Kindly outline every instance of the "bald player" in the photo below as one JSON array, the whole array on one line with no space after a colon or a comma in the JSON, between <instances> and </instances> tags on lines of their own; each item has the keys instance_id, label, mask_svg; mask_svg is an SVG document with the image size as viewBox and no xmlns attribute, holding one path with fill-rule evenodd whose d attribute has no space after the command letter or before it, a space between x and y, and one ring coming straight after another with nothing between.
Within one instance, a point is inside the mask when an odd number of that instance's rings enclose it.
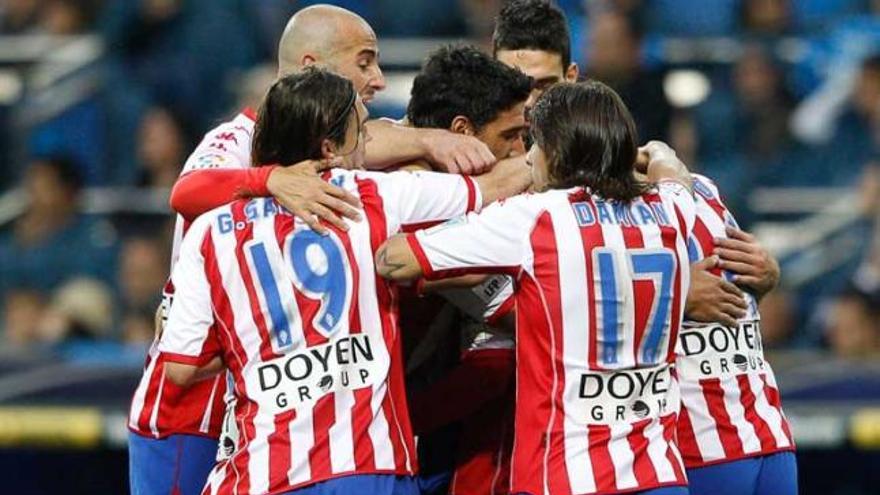
<instances>
[{"instance_id":1,"label":"bald player","mask_svg":"<svg viewBox=\"0 0 880 495\"><path fill-rule=\"evenodd\" d=\"M251 150L256 114L246 108L231 120L208 132L186 163L182 174L172 191L171 206L180 214L175 231L172 264L176 262L177 247L189 223L200 214L241 197L271 196L319 232L325 232L319 217L347 231L347 226L334 211L357 220L358 213L350 207L360 204L354 196L320 179L317 172L333 164L308 161L291 166L252 167ZM138 495L168 494L193 495L200 493L214 460L223 424L225 381L222 377L202 382L184 391L162 378L164 365L154 344L150 349L143 375L132 400L129 422L130 485L132 493ZM317 5L301 10L291 18L279 42L278 75L283 76L313 65L323 66L351 80L363 100L368 102L385 87L385 80L378 64L379 52L376 36L369 24L358 15L341 8L325 5ZM405 161L422 159L443 170L468 173L481 173L496 161L486 145L475 138L438 130L407 129L390 123L374 121L368 124L372 139L366 150L368 164L374 168ZM159 314L166 314L175 288L170 282L165 289ZM224 449L235 449L235 442L224 442Z\"/></svg>"},{"instance_id":2,"label":"bald player","mask_svg":"<svg viewBox=\"0 0 880 495\"><path fill-rule=\"evenodd\" d=\"M286 168L250 169L250 158L247 154L251 140L253 118L225 124L208 133L199 148L208 152L208 159L201 155L192 170L186 169L172 192L172 207L186 218L191 219L208 210L242 196L273 196L294 213L306 219L310 226L320 232L325 231L318 221L319 217L344 229L346 224L334 214L334 209L356 220L356 214L345 202L356 206L356 200L342 191L317 179L315 172L330 165L309 161ZM342 8L328 5L315 5L300 11L290 19L279 42L278 55L278 76L282 77L312 65L321 66L351 80L365 103L369 103L385 86L385 80L379 65L379 50L376 35L368 23L358 15ZM371 169L381 169L398 163L424 160L440 171L469 174L481 174L497 161L487 146L475 137L458 134L438 129L413 129L383 120L372 120L366 126L373 140L367 145L366 166ZM225 161L213 159L218 149L233 146L241 155ZM244 170L231 171L205 170L217 168L236 168Z\"/></svg>"}]
</instances>

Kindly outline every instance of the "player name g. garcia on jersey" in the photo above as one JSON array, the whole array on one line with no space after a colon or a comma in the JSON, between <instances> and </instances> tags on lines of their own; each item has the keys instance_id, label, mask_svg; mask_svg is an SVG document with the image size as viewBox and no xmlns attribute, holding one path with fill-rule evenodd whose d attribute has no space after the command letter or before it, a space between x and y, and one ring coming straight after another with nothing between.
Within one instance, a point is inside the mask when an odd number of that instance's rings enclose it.
<instances>
[{"instance_id":1,"label":"player name g. garcia on jersey","mask_svg":"<svg viewBox=\"0 0 880 495\"><path fill-rule=\"evenodd\" d=\"M767 366L764 359L759 320L741 321L737 327L730 327L719 324L704 326L683 328L679 336L679 355L677 365L681 379L694 380L710 378L724 378L752 372L763 372Z\"/></svg>"},{"instance_id":2,"label":"player name g. garcia on jersey","mask_svg":"<svg viewBox=\"0 0 880 495\"><path fill-rule=\"evenodd\" d=\"M672 365L664 364L659 366L646 368L602 371L591 370L572 374L575 379L567 393L574 417L586 424L610 424L618 422L633 422L649 417L659 417L676 411L679 398L678 386L671 376Z\"/></svg>"},{"instance_id":3,"label":"player name g. garcia on jersey","mask_svg":"<svg viewBox=\"0 0 880 495\"><path fill-rule=\"evenodd\" d=\"M251 368L245 375L246 384L257 402L264 408L275 414L305 406L311 407L317 400L330 393L355 390L376 385L384 382L390 365L390 360L384 345L377 345L368 334L353 334L334 339L327 343L298 350Z\"/></svg>"}]
</instances>

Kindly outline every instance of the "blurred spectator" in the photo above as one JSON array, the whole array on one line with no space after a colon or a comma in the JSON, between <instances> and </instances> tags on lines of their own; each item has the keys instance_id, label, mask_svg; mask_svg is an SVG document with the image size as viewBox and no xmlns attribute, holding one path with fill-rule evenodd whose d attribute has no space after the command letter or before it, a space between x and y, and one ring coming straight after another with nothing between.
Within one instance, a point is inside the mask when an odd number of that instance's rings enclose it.
<instances>
[{"instance_id":1,"label":"blurred spectator","mask_svg":"<svg viewBox=\"0 0 880 495\"><path fill-rule=\"evenodd\" d=\"M271 64L265 64L255 67L244 73L236 85L238 89L236 109L240 110L246 108L256 109L260 107L268 89L276 79L277 69Z\"/></svg>"},{"instance_id":2,"label":"blurred spectator","mask_svg":"<svg viewBox=\"0 0 880 495\"><path fill-rule=\"evenodd\" d=\"M789 117L796 103L785 84L781 67L763 45L747 45L731 70L729 80L719 79L708 99L694 110L698 143L697 163L704 172L719 184L727 203L742 224L747 225L752 221L746 200L757 184L767 185L786 185L793 175L791 167L797 166L799 172L805 164L793 163L795 144L789 130Z\"/></svg>"},{"instance_id":3,"label":"blurred spectator","mask_svg":"<svg viewBox=\"0 0 880 495\"><path fill-rule=\"evenodd\" d=\"M84 33L93 27L97 9L95 4L96 0L43 0L38 23L40 29L47 34L56 35L72 35Z\"/></svg>"},{"instance_id":4,"label":"blurred spectator","mask_svg":"<svg viewBox=\"0 0 880 495\"><path fill-rule=\"evenodd\" d=\"M733 80L739 115L736 123L739 136L737 141L749 158L758 161L772 159L777 153L786 149L792 143L788 128L788 120L794 106L794 99L784 86L782 72L767 51L758 46L751 46L745 50L734 68Z\"/></svg>"},{"instance_id":5,"label":"blurred spectator","mask_svg":"<svg viewBox=\"0 0 880 495\"><path fill-rule=\"evenodd\" d=\"M154 107L147 111L142 120L138 134L138 155L141 168L141 177L139 185L157 188L171 188L178 177L188 153L194 146L181 121L172 114L168 109L160 107Z\"/></svg>"},{"instance_id":6,"label":"blurred spectator","mask_svg":"<svg viewBox=\"0 0 880 495\"><path fill-rule=\"evenodd\" d=\"M5 0L0 6L0 31L4 34L23 34L36 28L39 15L39 8L42 0Z\"/></svg>"},{"instance_id":7,"label":"blurred spectator","mask_svg":"<svg viewBox=\"0 0 880 495\"><path fill-rule=\"evenodd\" d=\"M785 34L789 27L791 19L791 7L788 0L743 0L741 9L742 23L742 29L748 34L759 36L770 37Z\"/></svg>"},{"instance_id":8,"label":"blurred spectator","mask_svg":"<svg viewBox=\"0 0 880 495\"><path fill-rule=\"evenodd\" d=\"M768 293L761 301L759 308L761 316L760 324L763 346L768 349L777 349L782 347L790 341L796 325L795 305L791 294L782 287Z\"/></svg>"},{"instance_id":9,"label":"blurred spectator","mask_svg":"<svg viewBox=\"0 0 880 495\"><path fill-rule=\"evenodd\" d=\"M111 291L105 284L92 279L78 277L64 283L55 292L41 319L36 338L40 343L48 344L59 343L72 340L95 340L109 337L113 322L113 299Z\"/></svg>"},{"instance_id":10,"label":"blurred spectator","mask_svg":"<svg viewBox=\"0 0 880 495\"><path fill-rule=\"evenodd\" d=\"M492 35L494 31L495 17L500 10L504 2L501 0L457 0L463 14L467 27L467 35L470 40L478 46L487 51L491 52L492 41Z\"/></svg>"},{"instance_id":11,"label":"blurred spectator","mask_svg":"<svg viewBox=\"0 0 880 495\"><path fill-rule=\"evenodd\" d=\"M811 147L812 167L815 171L811 176L807 170L801 171L801 180L807 179L813 183L831 186L854 186L863 172L865 165L875 159L880 148L880 55L874 55L864 60L856 75L848 99L838 102L839 109L815 100L806 102L797 111L794 124L795 128L804 126L797 121L805 121L811 119L827 119L831 122L829 130L814 135L820 139L814 140ZM827 141L821 139L827 136Z\"/></svg>"},{"instance_id":12,"label":"blurred spectator","mask_svg":"<svg viewBox=\"0 0 880 495\"><path fill-rule=\"evenodd\" d=\"M38 291L23 289L15 289L7 292L3 299L3 326L4 336L3 341L4 345L21 346L27 345L35 341L39 331L42 317L46 304L43 295Z\"/></svg>"},{"instance_id":13,"label":"blurred spectator","mask_svg":"<svg viewBox=\"0 0 880 495\"><path fill-rule=\"evenodd\" d=\"M682 36L721 36L734 34L738 21L738 8L741 0L653 0L645 2L645 21L653 34L660 34ZM681 14L687 11L687 15Z\"/></svg>"},{"instance_id":14,"label":"blurred spectator","mask_svg":"<svg viewBox=\"0 0 880 495\"><path fill-rule=\"evenodd\" d=\"M666 99L663 89L663 75L660 71L647 70L641 66L640 58L641 34L631 20L624 15L614 12L606 12L590 19L589 43L586 48L587 58L586 74L611 86L618 92L631 111L638 127L640 141L645 142L652 139L666 140L671 117L671 108Z\"/></svg>"},{"instance_id":15,"label":"blurred spectator","mask_svg":"<svg viewBox=\"0 0 880 495\"><path fill-rule=\"evenodd\" d=\"M246 0L132 0L107 2L101 25L109 51L129 79L137 81L148 88L154 100L179 112L183 118L201 128L208 128L230 108L234 98L229 83L231 74L249 67L268 54L260 50L258 18Z\"/></svg>"},{"instance_id":16,"label":"blurred spectator","mask_svg":"<svg viewBox=\"0 0 880 495\"><path fill-rule=\"evenodd\" d=\"M27 209L14 223L10 231L0 235L0 291L22 287L27 287L47 292L63 281L75 275L89 275L108 282L112 279L114 254L115 232L109 224L78 213L81 183L73 163L61 158L36 160L26 171L23 186L27 199Z\"/></svg>"},{"instance_id":17,"label":"blurred spectator","mask_svg":"<svg viewBox=\"0 0 880 495\"><path fill-rule=\"evenodd\" d=\"M876 357L880 351L880 291L872 291L853 285L837 297L832 304L828 317L826 329L826 337L830 348L836 356L848 358L865 358Z\"/></svg>"},{"instance_id":18,"label":"blurred spectator","mask_svg":"<svg viewBox=\"0 0 880 495\"><path fill-rule=\"evenodd\" d=\"M148 343L152 340L154 332L154 315L161 299L162 289L167 279L169 262L165 254L167 250L154 239L142 238L133 238L126 241L121 250L118 280L121 298L120 305L122 316L122 338L129 343Z\"/></svg>"}]
</instances>

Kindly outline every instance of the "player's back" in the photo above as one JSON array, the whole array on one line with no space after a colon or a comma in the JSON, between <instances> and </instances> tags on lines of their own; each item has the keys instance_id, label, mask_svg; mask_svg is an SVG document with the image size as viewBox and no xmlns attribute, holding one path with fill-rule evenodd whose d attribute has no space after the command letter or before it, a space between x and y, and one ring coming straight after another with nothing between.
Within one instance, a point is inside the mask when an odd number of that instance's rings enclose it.
<instances>
[{"instance_id":1,"label":"player's back","mask_svg":"<svg viewBox=\"0 0 880 495\"><path fill-rule=\"evenodd\" d=\"M183 242L173 279L178 289L160 349L172 361L193 364L220 354L234 379L240 440L234 455L217 465L208 480L217 493L230 493L234 484L239 493L276 493L341 476L376 473L410 475L416 470L415 449L406 404L396 316L396 290L375 272L374 253L389 235L408 225L443 220L466 213L476 206L481 195L471 179L445 174L377 173L337 170L325 174L325 179L359 197L363 204L362 221L350 223L347 232L328 225L330 233L322 237L270 198L240 200L207 213L194 222Z\"/></svg>"},{"instance_id":2,"label":"player's back","mask_svg":"<svg viewBox=\"0 0 880 495\"><path fill-rule=\"evenodd\" d=\"M540 210L529 238L531 267L526 263L517 296L518 320L518 381L517 432L532 431L534 435L517 435L514 456L514 490L536 490L543 484L551 493L580 493L611 492L684 483L683 465L672 441L679 398L673 369L675 341L681 322L689 278L686 238L693 221L693 200L675 197L689 194L682 186L670 184L628 202L606 200L580 189L545 193L535 198Z\"/></svg>"},{"instance_id":3,"label":"player's back","mask_svg":"<svg viewBox=\"0 0 880 495\"><path fill-rule=\"evenodd\" d=\"M391 318L392 293L374 274L371 228L385 219L383 213L367 214L367 221L352 225L348 233L333 229L328 236L320 236L269 198L235 202L210 214L212 224L206 242L206 265L213 290L223 292L214 298L215 311L232 344L224 347L224 359L236 379L237 416L244 425L244 443L230 461L234 469L248 469L249 457L259 456L266 461L262 469L250 470L253 493L285 486L294 486L345 472L392 471L407 475L413 468L405 429L409 429L399 384L389 380L392 353L396 352L396 334ZM368 192L361 199L368 204L378 196ZM277 434L287 438L289 445L270 439Z\"/></svg>"},{"instance_id":4,"label":"player's back","mask_svg":"<svg viewBox=\"0 0 880 495\"><path fill-rule=\"evenodd\" d=\"M679 337L680 347L676 366L681 385L682 409L678 431L679 443L686 466L691 469L716 463L795 449L788 422L782 410L780 395L772 368L764 357L757 300L747 292L745 297L749 304L746 316L740 319L736 327L687 321ZM711 254L715 247L715 239L727 237L726 227L737 227L736 220L723 203L718 189L710 179L696 174L694 179L697 218L689 244L690 260L695 262ZM729 278L731 274L714 268L712 274Z\"/></svg>"}]
</instances>

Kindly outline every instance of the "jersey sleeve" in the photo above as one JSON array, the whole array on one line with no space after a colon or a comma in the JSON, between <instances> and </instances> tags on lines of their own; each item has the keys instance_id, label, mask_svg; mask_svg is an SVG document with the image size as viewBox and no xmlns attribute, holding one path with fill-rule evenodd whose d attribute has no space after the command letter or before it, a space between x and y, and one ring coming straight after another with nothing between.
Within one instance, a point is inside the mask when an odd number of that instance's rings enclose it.
<instances>
[{"instance_id":1,"label":"jersey sleeve","mask_svg":"<svg viewBox=\"0 0 880 495\"><path fill-rule=\"evenodd\" d=\"M658 185L659 193L662 201L667 211L671 212L675 215L670 219L679 231L683 239L687 240L691 235L695 223L696 215L696 206L693 194L683 185L675 181L661 181Z\"/></svg>"},{"instance_id":2,"label":"jersey sleeve","mask_svg":"<svg viewBox=\"0 0 880 495\"><path fill-rule=\"evenodd\" d=\"M175 293L169 309L167 322L159 342L159 349L167 361L193 365L203 365L219 354L219 349L211 329L214 324L214 320L210 286L205 269L205 260L202 250L202 245L208 235L210 223L208 217L202 217L193 224L187 233L181 245L179 258L172 272L172 282L175 289Z\"/></svg>"},{"instance_id":3,"label":"jersey sleeve","mask_svg":"<svg viewBox=\"0 0 880 495\"><path fill-rule=\"evenodd\" d=\"M526 196L517 196L506 201L494 203L479 214L473 213L465 217L460 217L435 227L408 235L407 240L420 264L425 278L431 280L473 273L502 273L518 276L527 254L527 236L534 223L535 216L531 210Z\"/></svg>"},{"instance_id":4,"label":"jersey sleeve","mask_svg":"<svg viewBox=\"0 0 880 495\"><path fill-rule=\"evenodd\" d=\"M246 110L230 121L223 123L207 133L185 163L181 174L186 174L195 170L249 168L251 164L251 148L254 125L253 115Z\"/></svg>"},{"instance_id":5,"label":"jersey sleeve","mask_svg":"<svg viewBox=\"0 0 880 495\"><path fill-rule=\"evenodd\" d=\"M389 235L402 229L410 231L429 226L475 211L479 211L482 204L482 197L478 186L471 178L465 176L432 172L416 172L401 171L383 174L370 174L370 178L375 178L379 192L385 205L386 215L388 219Z\"/></svg>"},{"instance_id":6,"label":"jersey sleeve","mask_svg":"<svg viewBox=\"0 0 880 495\"><path fill-rule=\"evenodd\" d=\"M184 175L177 180L172 190L170 198L170 204L173 209L187 219L193 219L206 212L242 197L258 197L271 195L268 189L268 179L277 166L258 167L235 169L210 169L196 170Z\"/></svg>"}]
</instances>

